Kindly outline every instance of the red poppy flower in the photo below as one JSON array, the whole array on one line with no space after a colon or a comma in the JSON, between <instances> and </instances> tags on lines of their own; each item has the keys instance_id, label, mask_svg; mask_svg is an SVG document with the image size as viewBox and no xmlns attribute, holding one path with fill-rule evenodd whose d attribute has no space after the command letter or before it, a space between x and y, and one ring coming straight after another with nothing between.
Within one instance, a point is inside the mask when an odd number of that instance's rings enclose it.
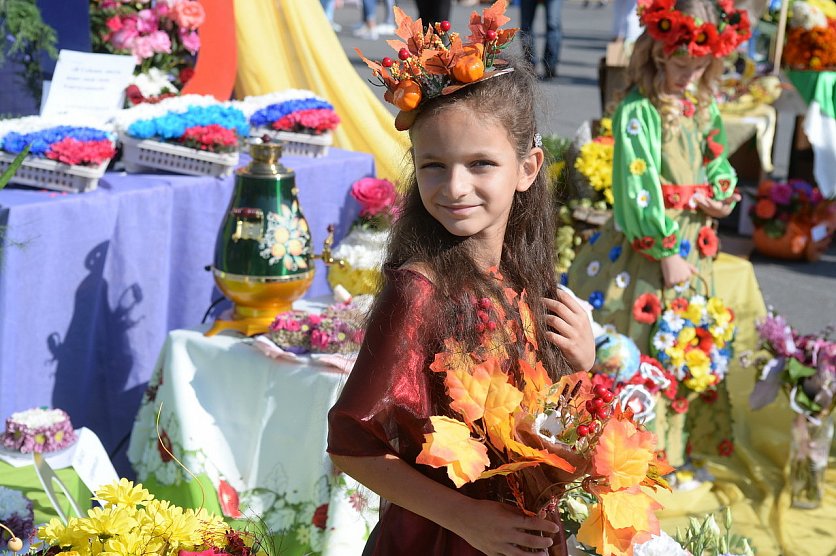
<instances>
[{"instance_id":1,"label":"red poppy flower","mask_svg":"<svg viewBox=\"0 0 836 556\"><path fill-rule=\"evenodd\" d=\"M734 451L734 445L731 439L726 438L719 443L717 447L718 454L724 457L728 457L732 455Z\"/></svg>"},{"instance_id":2,"label":"red poppy flower","mask_svg":"<svg viewBox=\"0 0 836 556\"><path fill-rule=\"evenodd\" d=\"M682 207L681 205L682 197L679 193L675 192L671 192L666 195L666 204L667 208L677 209Z\"/></svg>"},{"instance_id":3,"label":"red poppy flower","mask_svg":"<svg viewBox=\"0 0 836 556\"><path fill-rule=\"evenodd\" d=\"M687 299L680 297L673 300L670 304L671 309L675 312L678 313L684 312L687 308L689 303Z\"/></svg>"},{"instance_id":4,"label":"red poppy flower","mask_svg":"<svg viewBox=\"0 0 836 556\"><path fill-rule=\"evenodd\" d=\"M678 238L674 233L663 238L662 243L663 248L668 249L672 249L676 246Z\"/></svg>"},{"instance_id":5,"label":"red poppy flower","mask_svg":"<svg viewBox=\"0 0 836 556\"><path fill-rule=\"evenodd\" d=\"M638 322L645 324L651 324L655 322L661 314L662 310L661 303L658 296L651 292L640 295L633 304L632 312L634 319Z\"/></svg>"},{"instance_id":6,"label":"red poppy flower","mask_svg":"<svg viewBox=\"0 0 836 556\"><path fill-rule=\"evenodd\" d=\"M678 414L682 414L688 411L689 405L689 401L685 398L678 398L671 401L670 405L674 412Z\"/></svg>"},{"instance_id":7,"label":"red poppy flower","mask_svg":"<svg viewBox=\"0 0 836 556\"><path fill-rule=\"evenodd\" d=\"M706 330L702 328L695 328L696 335L697 347L706 354L710 354L711 350L714 345L714 341L712 335Z\"/></svg>"},{"instance_id":8,"label":"red poppy flower","mask_svg":"<svg viewBox=\"0 0 836 556\"><path fill-rule=\"evenodd\" d=\"M650 249L654 246L655 242L654 238L647 236L642 237L634 239L632 246L634 250L638 251L642 251Z\"/></svg>"},{"instance_id":9,"label":"red poppy flower","mask_svg":"<svg viewBox=\"0 0 836 556\"><path fill-rule=\"evenodd\" d=\"M704 257L712 257L717 254L719 247L719 242L716 234L712 228L708 226L705 226L700 229L697 241L699 250Z\"/></svg>"},{"instance_id":10,"label":"red poppy flower","mask_svg":"<svg viewBox=\"0 0 836 556\"><path fill-rule=\"evenodd\" d=\"M718 394L717 390L705 390L700 396L703 401L708 404L712 404L716 402L718 398L719 394Z\"/></svg>"},{"instance_id":11,"label":"red poppy flower","mask_svg":"<svg viewBox=\"0 0 836 556\"><path fill-rule=\"evenodd\" d=\"M701 57L710 54L715 47L718 35L716 28L712 23L704 23L695 32L693 41L689 45L689 55L696 57Z\"/></svg>"}]
</instances>

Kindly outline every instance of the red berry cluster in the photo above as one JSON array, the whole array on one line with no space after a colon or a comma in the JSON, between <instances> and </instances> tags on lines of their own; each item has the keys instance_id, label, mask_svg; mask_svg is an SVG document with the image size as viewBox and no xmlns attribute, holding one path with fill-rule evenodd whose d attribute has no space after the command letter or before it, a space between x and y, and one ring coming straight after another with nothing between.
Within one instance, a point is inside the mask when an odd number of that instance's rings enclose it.
<instances>
[{"instance_id":1,"label":"red berry cluster","mask_svg":"<svg viewBox=\"0 0 836 556\"><path fill-rule=\"evenodd\" d=\"M473 302L477 309L476 313L478 321L475 327L478 333L482 333L486 331L494 331L498 327L496 320L493 319L492 302L489 298L485 297Z\"/></svg>"},{"instance_id":2,"label":"red berry cluster","mask_svg":"<svg viewBox=\"0 0 836 556\"><path fill-rule=\"evenodd\" d=\"M584 437L592 434L596 434L600 429L600 424L611 416L611 405L615 397L612 391L602 385L598 384L593 387L594 398L587 400L585 406L588 413L592 416L592 420L588 423L577 426L577 433L579 437Z\"/></svg>"}]
</instances>

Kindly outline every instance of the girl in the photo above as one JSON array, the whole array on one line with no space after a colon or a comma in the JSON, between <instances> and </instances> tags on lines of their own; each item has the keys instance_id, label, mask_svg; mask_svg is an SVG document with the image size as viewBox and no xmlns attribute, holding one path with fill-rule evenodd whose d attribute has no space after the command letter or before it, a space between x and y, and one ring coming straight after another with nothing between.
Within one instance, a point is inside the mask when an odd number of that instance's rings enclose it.
<instances>
[{"instance_id":1,"label":"girl","mask_svg":"<svg viewBox=\"0 0 836 556\"><path fill-rule=\"evenodd\" d=\"M568 273L568 284L593 305L597 322L614 325L618 331L631 337L644 354L651 353L650 331L662 311L663 289L688 283L698 295L716 295L735 311L738 338L754 338L751 323L764 311L759 292L743 292L744 284L756 284L751 263L726 255L718 258L718 241L713 220L728 216L740 197L735 191L736 175L727 158L724 127L712 94L722 70L722 58L750 35L746 14L735 10L730 0L664 0L640 1L640 18L646 29L636 42L628 68L628 92L617 108L612 125L615 142L613 164L614 217L580 251ZM719 391L721 398L709 411L699 411L712 419L690 419L692 448L698 453L730 455L731 419L728 415L728 397L724 380ZM654 337L654 347L662 349L661 337ZM670 462L680 466L679 456Z\"/></svg>"},{"instance_id":2,"label":"girl","mask_svg":"<svg viewBox=\"0 0 836 556\"><path fill-rule=\"evenodd\" d=\"M580 304L556 288L553 266L553 204L542 166L544 154L535 137L534 105L536 78L526 65L421 103L410 129L414 169L400 215L392 231L382 290L372 310L360 355L340 397L329 415L329 453L337 466L384 498L380 519L364 554L417 556L478 554L522 556L535 552L561 554L566 545L553 521L525 516L507 501L512 499L504 478L480 480L456 490L444 471L416 463L432 415L452 414L441 375L428 370L435 354L444 351L444 339L453 338L475 347L486 322L479 316L486 300L500 305L507 317L520 318L504 288L525 292L535 318L540 357L554 378L574 369L589 369L595 357L590 324ZM513 354L523 343L508 333L505 347ZM507 371L511 381L520 371L514 364Z\"/></svg>"}]
</instances>

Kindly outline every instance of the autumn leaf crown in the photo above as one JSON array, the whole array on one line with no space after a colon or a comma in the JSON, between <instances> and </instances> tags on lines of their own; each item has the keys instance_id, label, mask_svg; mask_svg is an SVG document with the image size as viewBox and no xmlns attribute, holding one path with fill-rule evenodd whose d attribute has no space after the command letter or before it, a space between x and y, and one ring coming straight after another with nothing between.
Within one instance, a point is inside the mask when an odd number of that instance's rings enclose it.
<instances>
[{"instance_id":1,"label":"autumn leaf crown","mask_svg":"<svg viewBox=\"0 0 836 556\"><path fill-rule=\"evenodd\" d=\"M739 45L750 37L751 29L748 13L744 10L735 9L733 0L715 0L714 4L718 15L718 23L703 22L699 19L675 9L676 0L638 0L638 12L640 20L651 37L664 43L664 49L666 56L680 51L696 57L711 55L717 58L725 57L734 51Z\"/></svg>"},{"instance_id":2,"label":"autumn leaf crown","mask_svg":"<svg viewBox=\"0 0 836 556\"><path fill-rule=\"evenodd\" d=\"M505 15L506 0L497 0L493 5L483 11L481 15L473 11L469 24L471 33L464 43L460 34L452 31L449 21L436 22L425 27L420 19L414 20L408 16L398 7L394 8L398 39L386 41L397 53L396 58L386 57L379 61L369 60L356 48L359 55L372 71L377 84L386 88L385 99L401 110L395 121L396 128L400 130L408 129L414 121L420 106L429 99L452 93L468 85L512 71L508 64L496 56L512 41L518 29L499 29L511 19Z\"/></svg>"}]
</instances>

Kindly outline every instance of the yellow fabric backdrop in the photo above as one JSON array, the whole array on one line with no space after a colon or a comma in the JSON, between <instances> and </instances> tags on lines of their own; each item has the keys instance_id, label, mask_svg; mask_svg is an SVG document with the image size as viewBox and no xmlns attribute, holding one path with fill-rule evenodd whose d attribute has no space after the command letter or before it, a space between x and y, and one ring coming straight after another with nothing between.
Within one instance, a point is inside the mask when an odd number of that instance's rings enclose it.
<instances>
[{"instance_id":1,"label":"yellow fabric backdrop","mask_svg":"<svg viewBox=\"0 0 836 556\"><path fill-rule=\"evenodd\" d=\"M785 487L785 468L788 452L790 427L793 416L782 393L773 404L755 412L748 410L748 397L755 382L755 371L735 364L730 369L727 382L733 408L735 452L732 458L712 458L707 467L716 478L714 485L704 484L696 490L686 492L660 493L656 496L666 507L660 514L663 529L673 536L679 526L683 531L688 525L688 517L716 511L727 505L731 505L734 521L733 532L752 538L760 556L836 556L836 461L831 457L827 476L828 486L823 506L815 510L790 509L789 493ZM755 345L757 340L754 321L767 313L751 264L747 261L721 253L714 265L715 293L736 311L737 325L736 349Z\"/></svg>"},{"instance_id":2,"label":"yellow fabric backdrop","mask_svg":"<svg viewBox=\"0 0 836 556\"><path fill-rule=\"evenodd\" d=\"M321 7L319 0L234 0L238 51L238 72L236 82L236 94L240 97L263 94L292 88L310 90L333 104L342 121L335 133L335 145L342 148L370 153L375 156L378 176L393 179L399 178L408 142L407 134L394 129L394 117L371 91L347 58Z\"/></svg>"}]
</instances>

